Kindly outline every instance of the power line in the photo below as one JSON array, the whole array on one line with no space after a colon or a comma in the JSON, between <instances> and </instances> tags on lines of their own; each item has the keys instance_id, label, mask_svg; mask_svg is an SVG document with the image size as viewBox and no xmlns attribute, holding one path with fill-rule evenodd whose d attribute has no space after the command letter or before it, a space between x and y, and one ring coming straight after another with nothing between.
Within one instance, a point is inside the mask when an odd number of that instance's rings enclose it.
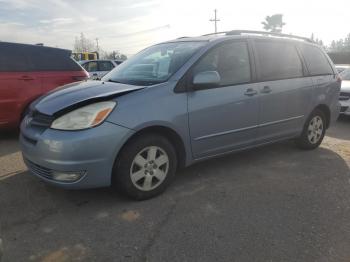
<instances>
[{"instance_id":1,"label":"power line","mask_svg":"<svg viewBox=\"0 0 350 262\"><path fill-rule=\"evenodd\" d=\"M217 9L215 9L214 12L214 19L211 19L208 21L213 22L214 22L215 28L215 35L217 32L217 22L218 22L221 20L217 18Z\"/></svg>"}]
</instances>

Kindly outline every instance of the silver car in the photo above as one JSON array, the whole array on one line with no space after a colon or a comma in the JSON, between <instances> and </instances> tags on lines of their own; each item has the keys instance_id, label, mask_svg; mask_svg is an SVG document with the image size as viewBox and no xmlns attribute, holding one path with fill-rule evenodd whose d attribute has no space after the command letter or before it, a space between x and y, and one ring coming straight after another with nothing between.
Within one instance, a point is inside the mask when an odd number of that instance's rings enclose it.
<instances>
[{"instance_id":1,"label":"silver car","mask_svg":"<svg viewBox=\"0 0 350 262\"><path fill-rule=\"evenodd\" d=\"M224 33L193 38L182 38L149 47L114 69L99 81L89 81L65 86L38 99L30 107L30 113L22 120L20 140L24 161L32 173L49 183L66 188L84 188L114 186L121 192L135 199L147 199L163 192L173 179L177 169L210 158L287 139L294 139L300 148L309 150L317 148L321 143L327 129L338 117L340 108L339 97L341 81L332 62L322 48L310 40L295 36L252 31L232 31Z\"/></svg>"},{"instance_id":2,"label":"silver car","mask_svg":"<svg viewBox=\"0 0 350 262\"><path fill-rule=\"evenodd\" d=\"M117 66L120 65L114 60L88 60L84 61L79 62L82 67L89 73L89 78L92 79L97 80L95 79L100 79L109 72Z\"/></svg>"},{"instance_id":3,"label":"silver car","mask_svg":"<svg viewBox=\"0 0 350 262\"><path fill-rule=\"evenodd\" d=\"M340 96L339 98L341 106L341 110L340 113L346 115L350 115L350 69L347 69L340 73L340 75L342 79L342 83Z\"/></svg>"}]
</instances>

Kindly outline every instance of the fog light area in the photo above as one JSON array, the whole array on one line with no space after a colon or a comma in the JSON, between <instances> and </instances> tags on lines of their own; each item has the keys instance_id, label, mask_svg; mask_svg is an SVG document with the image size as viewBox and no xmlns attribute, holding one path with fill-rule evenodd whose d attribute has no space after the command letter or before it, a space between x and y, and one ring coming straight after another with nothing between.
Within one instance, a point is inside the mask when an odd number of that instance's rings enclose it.
<instances>
[{"instance_id":1,"label":"fog light area","mask_svg":"<svg viewBox=\"0 0 350 262\"><path fill-rule=\"evenodd\" d=\"M85 173L84 171L76 172L60 172L54 171L53 174L52 178L57 181L64 182L73 182L79 180Z\"/></svg>"}]
</instances>

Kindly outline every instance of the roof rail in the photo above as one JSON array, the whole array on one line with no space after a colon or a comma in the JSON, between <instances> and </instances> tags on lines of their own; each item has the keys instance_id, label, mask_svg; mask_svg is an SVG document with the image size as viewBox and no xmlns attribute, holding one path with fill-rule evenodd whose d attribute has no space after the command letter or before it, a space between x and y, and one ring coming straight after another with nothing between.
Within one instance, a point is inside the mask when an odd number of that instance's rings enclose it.
<instances>
[{"instance_id":1,"label":"roof rail","mask_svg":"<svg viewBox=\"0 0 350 262\"><path fill-rule=\"evenodd\" d=\"M233 35L252 34L257 34L269 36L273 36L289 38L297 39L305 41L312 43L315 43L312 39L304 37L292 35L287 34L270 32L262 31L244 30L231 30L233 31L224 32L222 32L227 34L225 35Z\"/></svg>"},{"instance_id":2,"label":"roof rail","mask_svg":"<svg viewBox=\"0 0 350 262\"><path fill-rule=\"evenodd\" d=\"M222 34L227 34L228 32L232 32L230 31L221 31L223 32L211 33L210 33L202 35L203 36L217 35Z\"/></svg>"}]
</instances>

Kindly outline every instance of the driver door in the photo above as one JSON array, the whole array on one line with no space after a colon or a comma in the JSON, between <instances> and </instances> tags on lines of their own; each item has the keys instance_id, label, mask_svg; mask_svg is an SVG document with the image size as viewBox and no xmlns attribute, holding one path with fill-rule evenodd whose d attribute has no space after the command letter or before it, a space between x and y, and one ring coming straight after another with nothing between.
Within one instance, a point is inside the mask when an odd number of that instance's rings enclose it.
<instances>
[{"instance_id":1,"label":"driver door","mask_svg":"<svg viewBox=\"0 0 350 262\"><path fill-rule=\"evenodd\" d=\"M243 41L230 41L215 47L203 56L197 65L192 69L192 76L204 71L217 71L221 78L219 86L202 88L198 89L194 87L194 91L188 92L188 112L191 141L193 154L196 159L219 154L250 146L255 142L257 133L259 106L258 84L252 82L251 61L247 42Z\"/></svg>"}]
</instances>

